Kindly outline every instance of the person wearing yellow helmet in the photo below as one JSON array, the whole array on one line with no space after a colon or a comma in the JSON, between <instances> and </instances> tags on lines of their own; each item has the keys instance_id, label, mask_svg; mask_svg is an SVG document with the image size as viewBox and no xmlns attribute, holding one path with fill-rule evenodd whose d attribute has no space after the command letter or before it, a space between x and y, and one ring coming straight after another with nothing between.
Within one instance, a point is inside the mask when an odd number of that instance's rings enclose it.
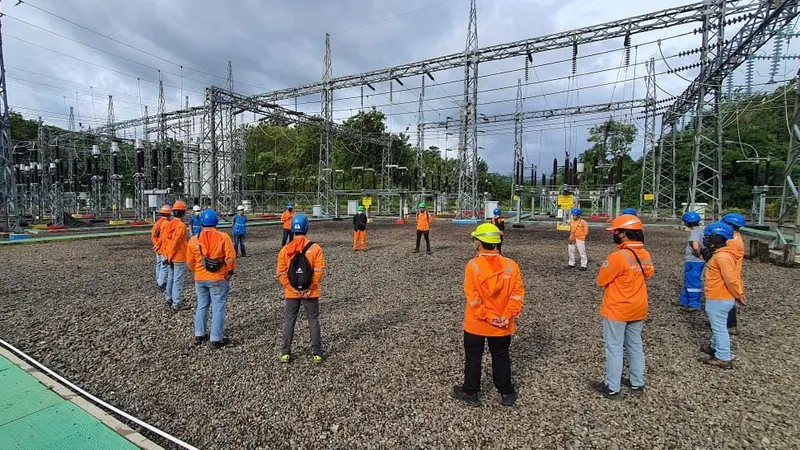
<instances>
[{"instance_id":1,"label":"person wearing yellow helmet","mask_svg":"<svg viewBox=\"0 0 800 450\"><path fill-rule=\"evenodd\" d=\"M501 405L513 406L518 395L511 379L511 362L509 352L511 337L515 331L515 318L520 314L524 301L525 290L520 269L516 262L499 254L498 247L501 242L501 233L497 226L489 223L483 223L471 234L478 255L466 264L464 289L466 298L466 304L463 324L464 334L465 361L464 380L463 384L454 386L450 396L471 406L480 406L479 397L484 346L487 341L492 358L492 368L494 384L501 396Z\"/></svg>"}]
</instances>

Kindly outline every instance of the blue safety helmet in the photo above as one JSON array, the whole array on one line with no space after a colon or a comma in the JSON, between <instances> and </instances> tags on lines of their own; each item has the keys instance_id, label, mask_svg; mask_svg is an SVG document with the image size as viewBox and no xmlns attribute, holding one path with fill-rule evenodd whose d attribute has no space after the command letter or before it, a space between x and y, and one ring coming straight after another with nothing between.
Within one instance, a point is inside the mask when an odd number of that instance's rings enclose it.
<instances>
[{"instance_id":1,"label":"blue safety helmet","mask_svg":"<svg viewBox=\"0 0 800 450\"><path fill-rule=\"evenodd\" d=\"M715 235L721 236L728 240L732 239L734 236L734 229L729 225L725 223L721 222L716 222L706 226L704 232L704 236L709 237Z\"/></svg>"},{"instance_id":2,"label":"blue safety helmet","mask_svg":"<svg viewBox=\"0 0 800 450\"><path fill-rule=\"evenodd\" d=\"M744 227L747 223L746 218L742 214L736 213L728 213L721 218L721 222L729 225L733 227L738 228Z\"/></svg>"},{"instance_id":3,"label":"blue safety helmet","mask_svg":"<svg viewBox=\"0 0 800 450\"><path fill-rule=\"evenodd\" d=\"M294 203L292 202L288 202L287 207L287 208L291 208L290 209L294 207Z\"/></svg>"},{"instance_id":4,"label":"blue safety helmet","mask_svg":"<svg viewBox=\"0 0 800 450\"><path fill-rule=\"evenodd\" d=\"M689 211L682 215L682 220L686 223L692 224L693 223L698 223L702 220L700 214L694 211Z\"/></svg>"},{"instance_id":5,"label":"blue safety helmet","mask_svg":"<svg viewBox=\"0 0 800 450\"><path fill-rule=\"evenodd\" d=\"M219 221L218 216L215 210L211 209L203 210L200 216L200 222L203 227L216 227Z\"/></svg>"},{"instance_id":6,"label":"blue safety helmet","mask_svg":"<svg viewBox=\"0 0 800 450\"><path fill-rule=\"evenodd\" d=\"M291 225L291 232L296 233L305 233L308 231L309 223L307 216L305 214L299 213L292 218Z\"/></svg>"},{"instance_id":7,"label":"blue safety helmet","mask_svg":"<svg viewBox=\"0 0 800 450\"><path fill-rule=\"evenodd\" d=\"M493 215L496 216L500 216L502 211L498 208L495 208L493 211Z\"/></svg>"},{"instance_id":8,"label":"blue safety helmet","mask_svg":"<svg viewBox=\"0 0 800 450\"><path fill-rule=\"evenodd\" d=\"M628 208L624 208L621 212L622 215L632 215L637 216L637 211L636 209L631 207L626 207Z\"/></svg>"},{"instance_id":9,"label":"blue safety helmet","mask_svg":"<svg viewBox=\"0 0 800 450\"><path fill-rule=\"evenodd\" d=\"M571 214L574 215L581 216L583 211L582 212L582 208L578 207L571 209Z\"/></svg>"}]
</instances>

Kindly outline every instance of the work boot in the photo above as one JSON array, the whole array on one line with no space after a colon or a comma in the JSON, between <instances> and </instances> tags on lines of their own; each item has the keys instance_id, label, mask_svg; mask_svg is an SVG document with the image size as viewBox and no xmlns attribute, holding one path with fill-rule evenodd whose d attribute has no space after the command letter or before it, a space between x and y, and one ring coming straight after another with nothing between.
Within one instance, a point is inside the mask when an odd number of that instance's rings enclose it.
<instances>
[{"instance_id":1,"label":"work boot","mask_svg":"<svg viewBox=\"0 0 800 450\"><path fill-rule=\"evenodd\" d=\"M711 356L715 356L715 350L711 346L710 344L706 344L702 346L701 347L701 351L706 354Z\"/></svg>"},{"instance_id":2,"label":"work boot","mask_svg":"<svg viewBox=\"0 0 800 450\"><path fill-rule=\"evenodd\" d=\"M738 335L737 327L733 326L735 327L732 327L728 328L728 333L733 336Z\"/></svg>"},{"instance_id":3,"label":"work boot","mask_svg":"<svg viewBox=\"0 0 800 450\"><path fill-rule=\"evenodd\" d=\"M586 271L587 269L587 267L582 266L578 268L580 269L578 270L582 271Z\"/></svg>"},{"instance_id":4,"label":"work boot","mask_svg":"<svg viewBox=\"0 0 800 450\"><path fill-rule=\"evenodd\" d=\"M228 338L223 338L222 341L211 341L212 348L219 349L229 344L230 342Z\"/></svg>"},{"instance_id":5,"label":"work boot","mask_svg":"<svg viewBox=\"0 0 800 450\"><path fill-rule=\"evenodd\" d=\"M427 250L426 253L427 254L429 255L433 253L429 250Z\"/></svg>"},{"instance_id":6,"label":"work boot","mask_svg":"<svg viewBox=\"0 0 800 450\"><path fill-rule=\"evenodd\" d=\"M164 301L166 302L164 303L166 307L171 308L172 306L172 301L168 299Z\"/></svg>"},{"instance_id":7,"label":"work boot","mask_svg":"<svg viewBox=\"0 0 800 450\"><path fill-rule=\"evenodd\" d=\"M621 391L612 391L603 380L600 382L595 382L591 383L591 387L601 394L607 398L618 398Z\"/></svg>"},{"instance_id":8,"label":"work boot","mask_svg":"<svg viewBox=\"0 0 800 450\"><path fill-rule=\"evenodd\" d=\"M453 386L451 397L473 407L480 407L481 405L480 399L478 393L472 394L468 394L464 392L461 386Z\"/></svg>"},{"instance_id":9,"label":"work boot","mask_svg":"<svg viewBox=\"0 0 800 450\"><path fill-rule=\"evenodd\" d=\"M506 394L501 394L501 402L500 400L501 405L506 406L514 406L518 396L517 392L512 392L514 393Z\"/></svg>"},{"instance_id":10,"label":"work boot","mask_svg":"<svg viewBox=\"0 0 800 450\"><path fill-rule=\"evenodd\" d=\"M192 308L188 305L184 303L180 303L182 304L174 305L171 307L174 313L175 312L182 311L191 309Z\"/></svg>"},{"instance_id":11,"label":"work boot","mask_svg":"<svg viewBox=\"0 0 800 450\"><path fill-rule=\"evenodd\" d=\"M732 361L722 361L714 357L704 358L700 359L700 361L708 365L727 370L733 369Z\"/></svg>"},{"instance_id":12,"label":"work boot","mask_svg":"<svg viewBox=\"0 0 800 450\"><path fill-rule=\"evenodd\" d=\"M631 392L635 395L642 395L644 392L644 386L633 386L629 378L622 378L622 384L630 389Z\"/></svg>"},{"instance_id":13,"label":"work boot","mask_svg":"<svg viewBox=\"0 0 800 450\"><path fill-rule=\"evenodd\" d=\"M420 250L416 249L411 253L419 253L419 251Z\"/></svg>"},{"instance_id":14,"label":"work boot","mask_svg":"<svg viewBox=\"0 0 800 450\"><path fill-rule=\"evenodd\" d=\"M203 342L209 338L208 334L203 336L195 336L194 340L194 344L196 345L200 345L204 343Z\"/></svg>"}]
</instances>

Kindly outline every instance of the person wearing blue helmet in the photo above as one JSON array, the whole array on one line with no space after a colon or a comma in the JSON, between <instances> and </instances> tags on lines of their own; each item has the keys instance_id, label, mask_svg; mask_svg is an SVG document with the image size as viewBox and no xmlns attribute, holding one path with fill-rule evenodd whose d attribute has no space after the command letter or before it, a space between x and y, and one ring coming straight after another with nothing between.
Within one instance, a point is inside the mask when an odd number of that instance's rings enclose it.
<instances>
[{"instance_id":1,"label":"person wearing blue helmet","mask_svg":"<svg viewBox=\"0 0 800 450\"><path fill-rule=\"evenodd\" d=\"M282 213L281 220L283 227L282 243L281 245L282 247L293 240L293 236L291 226L292 221L295 216L295 214L293 210L294 206L294 202L288 202L286 210Z\"/></svg>"},{"instance_id":2,"label":"person wearing blue helmet","mask_svg":"<svg viewBox=\"0 0 800 450\"><path fill-rule=\"evenodd\" d=\"M721 222L730 225L734 230L734 237L729 241L727 246L732 248L735 256L737 257L737 267L739 278L742 278L742 272L745 253L744 242L741 234L739 230L747 224L746 218L742 214L736 213L727 213L722 217ZM737 309L735 303L729 314L727 325L730 335L737 335Z\"/></svg>"},{"instance_id":3,"label":"person wearing blue helmet","mask_svg":"<svg viewBox=\"0 0 800 450\"><path fill-rule=\"evenodd\" d=\"M736 302L746 304L743 284L737 268L737 257L733 248L727 244L734 238L735 229L721 221L707 226L704 231L704 254L708 259L705 272L704 294L706 298L705 309L712 331L709 345L702 346L701 350L709 356L700 360L709 365L723 369L733 369L730 347L730 336L726 326L729 313Z\"/></svg>"},{"instance_id":4,"label":"person wearing blue helmet","mask_svg":"<svg viewBox=\"0 0 800 450\"><path fill-rule=\"evenodd\" d=\"M222 348L230 342L224 335L224 325L231 278L236 267L236 253L229 235L220 231L216 228L219 220L216 211L208 209L201 213L200 217L202 228L200 233L192 236L187 246L187 266L194 274L195 287L197 299L197 306L194 323L195 345L201 345L206 340L210 338L212 348ZM209 307L211 311L211 322L210 335L206 335Z\"/></svg>"},{"instance_id":5,"label":"person wearing blue helmet","mask_svg":"<svg viewBox=\"0 0 800 450\"><path fill-rule=\"evenodd\" d=\"M278 255L276 272L279 280L284 289L285 303L285 315L282 333L282 345L280 357L281 363L290 363L292 359L291 349L297 317L301 305L304 307L308 321L312 350L312 359L316 364L324 361L323 357L319 319L319 302L321 295L321 281L325 265L323 251L320 245L308 239L307 234L309 227L309 221L305 214L296 214L291 221L291 229L294 235L293 240L281 249Z\"/></svg>"},{"instance_id":6,"label":"person wearing blue helmet","mask_svg":"<svg viewBox=\"0 0 800 450\"><path fill-rule=\"evenodd\" d=\"M502 216L502 212L500 208L495 208L493 211L493 217L490 222L497 227L500 231L501 235L501 242L497 246L498 253L502 254L501 248L504 237L505 224L505 220Z\"/></svg>"},{"instance_id":7,"label":"person wearing blue helmet","mask_svg":"<svg viewBox=\"0 0 800 450\"><path fill-rule=\"evenodd\" d=\"M584 271L587 270L588 260L585 241L589 232L589 228L588 224L582 217L582 208L576 207L571 210L572 220L570 223L570 234L568 238L568 251L569 257L568 264L568 268L574 268L576 264L576 250L580 255L580 270Z\"/></svg>"},{"instance_id":8,"label":"person wearing blue helmet","mask_svg":"<svg viewBox=\"0 0 800 450\"><path fill-rule=\"evenodd\" d=\"M624 208L621 212L621 215L630 215L637 216L637 211L636 209L631 207L626 207L628 208Z\"/></svg>"},{"instance_id":9,"label":"person wearing blue helmet","mask_svg":"<svg viewBox=\"0 0 800 450\"><path fill-rule=\"evenodd\" d=\"M702 256L702 252L704 248L703 239L704 228L700 224L702 219L698 212L692 211L688 211L682 216L682 220L685 225L690 231L688 241L684 251L684 286L679 298L679 305L686 311L694 312L702 310L703 278L703 272L705 265L705 261Z\"/></svg>"}]
</instances>

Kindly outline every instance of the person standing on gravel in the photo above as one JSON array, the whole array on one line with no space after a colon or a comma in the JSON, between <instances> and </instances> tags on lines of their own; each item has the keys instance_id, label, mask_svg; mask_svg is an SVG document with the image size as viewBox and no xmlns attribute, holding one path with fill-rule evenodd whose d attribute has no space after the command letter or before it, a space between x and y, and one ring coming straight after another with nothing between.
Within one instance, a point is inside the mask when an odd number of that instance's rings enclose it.
<instances>
[{"instance_id":1,"label":"person standing on gravel","mask_svg":"<svg viewBox=\"0 0 800 450\"><path fill-rule=\"evenodd\" d=\"M741 234L739 230L747 224L746 218L742 214L736 213L728 213L722 217L721 222L730 225L734 230L734 237L728 242L728 246L733 250L734 255L737 259L737 265L738 277L742 279L743 264L745 253L744 242ZM729 334L733 335L737 335L737 309L735 304L728 314L727 325Z\"/></svg>"},{"instance_id":2,"label":"person standing on gravel","mask_svg":"<svg viewBox=\"0 0 800 450\"><path fill-rule=\"evenodd\" d=\"M429 255L431 252L429 237L429 232L431 223L431 219L426 207L426 202L420 202L418 206L419 209L416 215L416 246L413 253L419 253L421 238L424 237L426 245L426 251Z\"/></svg>"},{"instance_id":3,"label":"person standing on gravel","mask_svg":"<svg viewBox=\"0 0 800 450\"><path fill-rule=\"evenodd\" d=\"M199 205L193 205L193 214L190 218L190 232L192 236L199 234L202 229L202 225L200 220L201 208Z\"/></svg>"},{"instance_id":4,"label":"person standing on gravel","mask_svg":"<svg viewBox=\"0 0 800 450\"><path fill-rule=\"evenodd\" d=\"M599 313L603 316L603 335L606 357L605 380L591 384L597 391L609 398L616 398L621 390L621 384L625 382L636 395L642 393L645 385L645 358L642 339L643 326L648 313L648 295L645 280L653 276L654 270L651 256L644 246L643 224L638 217L631 215L619 215L608 229L613 233L613 241L619 248L607 256L598 273L596 281L598 286L604 288L604 294ZM623 363L623 348L627 351L631 379L622 381Z\"/></svg>"},{"instance_id":5,"label":"person standing on gravel","mask_svg":"<svg viewBox=\"0 0 800 450\"><path fill-rule=\"evenodd\" d=\"M246 227L247 219L243 205L239 205L237 208L237 213L234 217L232 230L233 236L234 246L237 256L246 257L246 252L244 243L246 234Z\"/></svg>"},{"instance_id":6,"label":"person standing on gravel","mask_svg":"<svg viewBox=\"0 0 800 450\"><path fill-rule=\"evenodd\" d=\"M293 202L288 202L286 210L282 214L281 219L283 231L281 247L285 246L287 243L292 241L293 237L291 226L292 220L295 215L293 209L294 205Z\"/></svg>"},{"instance_id":7,"label":"person standing on gravel","mask_svg":"<svg viewBox=\"0 0 800 450\"><path fill-rule=\"evenodd\" d=\"M703 228L700 224L701 220L701 216L696 211L689 211L682 216L682 220L686 226L690 231L688 242L685 248L684 255L684 287L680 294L679 303L685 311L700 311L702 307L703 279L703 270L705 266L705 261L702 257L703 243Z\"/></svg>"},{"instance_id":8,"label":"person standing on gravel","mask_svg":"<svg viewBox=\"0 0 800 450\"><path fill-rule=\"evenodd\" d=\"M729 332L726 327L729 313L737 301L745 306L746 302L743 285L737 264L737 250L727 244L734 238L734 228L724 223L718 222L707 226L704 231L706 254L711 254L706 265L704 291L706 299L705 306L706 313L712 330L710 343L700 349L710 356L700 360L709 365L724 369L733 369Z\"/></svg>"},{"instance_id":9,"label":"person standing on gravel","mask_svg":"<svg viewBox=\"0 0 800 450\"><path fill-rule=\"evenodd\" d=\"M575 257L576 249L580 256L580 270L584 271L587 270L588 260L585 241L589 232L589 228L588 224L582 217L582 210L579 206L571 210L573 219L570 223L570 234L568 238L568 253L569 257L568 264L568 268L574 268L576 263Z\"/></svg>"},{"instance_id":10,"label":"person standing on gravel","mask_svg":"<svg viewBox=\"0 0 800 450\"><path fill-rule=\"evenodd\" d=\"M501 241L501 232L494 224L486 223L478 226L471 235L475 243L475 249L478 255L466 264L464 287L466 303L463 325L464 331L465 364L463 384L454 386L450 396L471 406L481 406L479 397L484 346L487 340L492 359L493 381L501 396L501 405L513 406L517 398L517 392L511 380L511 362L509 352L511 337L515 331L515 319L520 313L524 303L525 290L521 273L516 262L500 255L497 248Z\"/></svg>"},{"instance_id":11,"label":"person standing on gravel","mask_svg":"<svg viewBox=\"0 0 800 450\"><path fill-rule=\"evenodd\" d=\"M188 206L182 201L176 200L171 209L176 219L169 221L162 231L162 247L166 265L167 273L165 292L166 307L171 307L173 311L178 311L189 309L182 301L183 282L186 266L187 236L186 224L182 221Z\"/></svg>"},{"instance_id":12,"label":"person standing on gravel","mask_svg":"<svg viewBox=\"0 0 800 450\"><path fill-rule=\"evenodd\" d=\"M497 227L500 231L501 237L501 242L497 246L498 253L502 255L502 243L504 239L505 219L503 218L501 209L495 208L493 211L493 217L490 222Z\"/></svg>"},{"instance_id":13,"label":"person standing on gravel","mask_svg":"<svg viewBox=\"0 0 800 450\"><path fill-rule=\"evenodd\" d=\"M156 282L159 289L165 290L166 286L167 271L164 257L163 257L161 249L161 239L162 227L169 223L171 214L171 207L168 205L163 205L159 211L160 216L158 220L156 220L151 230L151 241L153 245L153 249L156 254Z\"/></svg>"},{"instance_id":14,"label":"person standing on gravel","mask_svg":"<svg viewBox=\"0 0 800 450\"><path fill-rule=\"evenodd\" d=\"M366 251L366 236L367 218L364 206L360 205L357 208L357 213L353 217L354 236L353 245L353 251L355 252L359 250L359 244L362 251Z\"/></svg>"},{"instance_id":15,"label":"person standing on gravel","mask_svg":"<svg viewBox=\"0 0 800 450\"><path fill-rule=\"evenodd\" d=\"M292 359L291 348L297 318L301 304L304 306L309 326L312 348L312 357L314 362L319 363L323 361L319 315L320 285L325 265L323 251L319 244L311 241L306 237L309 227L309 222L306 214L298 214L291 220L291 230L294 236L292 241L282 248L278 254L277 267L277 277L284 289L285 299L285 316L282 333L282 348L280 357L281 363L289 363Z\"/></svg>"},{"instance_id":16,"label":"person standing on gravel","mask_svg":"<svg viewBox=\"0 0 800 450\"><path fill-rule=\"evenodd\" d=\"M210 338L212 347L221 348L229 343L228 339L224 337L224 324L231 277L236 267L236 256L230 236L219 231L216 227L218 223L218 214L212 209L207 209L201 213L202 231L189 240L187 254L187 266L194 272L195 288L197 296L197 306L194 323L195 345L200 345L208 338L206 331L209 306L212 310Z\"/></svg>"}]
</instances>

